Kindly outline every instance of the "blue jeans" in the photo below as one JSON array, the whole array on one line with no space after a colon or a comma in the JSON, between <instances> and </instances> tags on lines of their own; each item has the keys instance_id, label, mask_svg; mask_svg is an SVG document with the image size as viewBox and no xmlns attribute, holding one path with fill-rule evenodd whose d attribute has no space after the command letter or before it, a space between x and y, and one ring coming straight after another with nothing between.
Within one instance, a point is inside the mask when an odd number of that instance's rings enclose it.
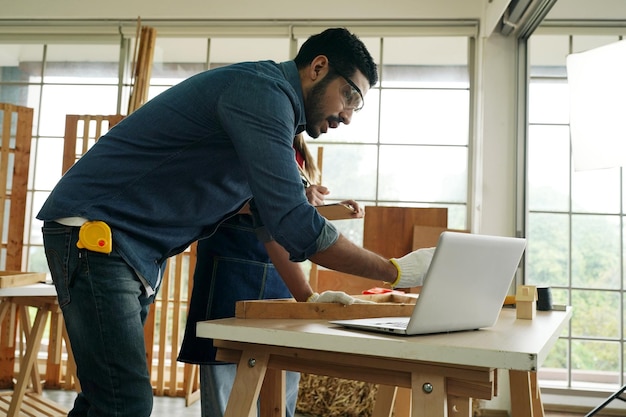
<instances>
[{"instance_id":1,"label":"blue jeans","mask_svg":"<svg viewBox=\"0 0 626 417\"><path fill-rule=\"evenodd\" d=\"M235 378L237 365L233 364L221 364L217 365L200 365L201 413L201 417L222 417L225 411L226 407ZM286 372L286 417L293 417L295 410L298 394L300 373L296 372Z\"/></svg>"},{"instance_id":2,"label":"blue jeans","mask_svg":"<svg viewBox=\"0 0 626 417\"><path fill-rule=\"evenodd\" d=\"M150 417L152 409L152 389L146 356L143 327L152 299L146 296L143 285L134 271L115 251L108 255L76 248L79 228L64 226L54 222L45 222L43 229L45 251L77 366L77 375L83 391L78 395L69 416L74 417L85 416Z\"/></svg>"}]
</instances>

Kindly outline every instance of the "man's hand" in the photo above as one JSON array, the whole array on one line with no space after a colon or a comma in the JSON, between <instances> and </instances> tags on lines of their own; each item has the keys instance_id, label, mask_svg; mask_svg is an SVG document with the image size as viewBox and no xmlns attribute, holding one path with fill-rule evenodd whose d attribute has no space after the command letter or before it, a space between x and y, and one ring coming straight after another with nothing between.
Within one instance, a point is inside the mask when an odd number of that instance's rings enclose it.
<instances>
[{"instance_id":1,"label":"man's hand","mask_svg":"<svg viewBox=\"0 0 626 417\"><path fill-rule=\"evenodd\" d=\"M375 302L369 300L365 300L353 297L344 292L338 291L332 291L328 290L330 291L325 291L320 294L314 292L307 300L307 302L318 303L337 303L345 305L349 305L357 303L366 304L375 304Z\"/></svg>"},{"instance_id":2,"label":"man's hand","mask_svg":"<svg viewBox=\"0 0 626 417\"><path fill-rule=\"evenodd\" d=\"M403 257L397 259L393 257L390 261L395 265L398 270L398 275L396 280L390 285L394 288L409 288L423 285L424 277L430 265L434 253L435 247L431 248L419 249L408 254Z\"/></svg>"}]
</instances>

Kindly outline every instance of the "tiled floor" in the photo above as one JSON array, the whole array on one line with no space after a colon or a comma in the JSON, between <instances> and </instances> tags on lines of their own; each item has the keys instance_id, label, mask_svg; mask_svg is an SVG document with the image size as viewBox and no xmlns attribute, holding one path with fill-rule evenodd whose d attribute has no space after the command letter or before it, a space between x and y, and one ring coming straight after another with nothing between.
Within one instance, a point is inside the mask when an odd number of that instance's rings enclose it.
<instances>
[{"instance_id":1,"label":"tiled floor","mask_svg":"<svg viewBox=\"0 0 626 417\"><path fill-rule=\"evenodd\" d=\"M154 397L154 407L152 417L200 417L200 401L197 402L188 407L185 406L185 400L182 398L158 397ZM72 405L75 395L74 391L56 390L44 390L44 396L69 409ZM582 414L559 413L551 412L546 412L546 417L581 417ZM307 417L303 415L298 415L295 417Z\"/></svg>"},{"instance_id":2,"label":"tiled floor","mask_svg":"<svg viewBox=\"0 0 626 417\"><path fill-rule=\"evenodd\" d=\"M182 398L160 397L154 397L154 404L152 417L201 417L200 401L198 401L188 407L185 406L185 400ZM71 408L75 397L75 392L63 390L44 390L44 396L69 409ZM302 415L296 415L296 417L306 417Z\"/></svg>"},{"instance_id":3,"label":"tiled floor","mask_svg":"<svg viewBox=\"0 0 626 417\"><path fill-rule=\"evenodd\" d=\"M154 397L153 417L200 417L201 413L200 408L200 402L198 401L186 408L184 398ZM57 390L44 390L44 396L57 403L69 409L71 408L75 397L75 391Z\"/></svg>"}]
</instances>

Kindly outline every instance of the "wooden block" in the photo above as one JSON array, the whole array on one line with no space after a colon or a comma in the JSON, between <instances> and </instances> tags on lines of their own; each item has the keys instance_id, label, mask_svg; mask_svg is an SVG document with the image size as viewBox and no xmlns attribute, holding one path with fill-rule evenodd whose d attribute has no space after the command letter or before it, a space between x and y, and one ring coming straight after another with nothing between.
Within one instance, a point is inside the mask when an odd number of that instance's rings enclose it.
<instances>
[{"instance_id":1,"label":"wooden block","mask_svg":"<svg viewBox=\"0 0 626 417\"><path fill-rule=\"evenodd\" d=\"M536 302L518 301L516 304L516 317L519 319L526 319L531 320L535 318L536 314Z\"/></svg>"},{"instance_id":2,"label":"wooden block","mask_svg":"<svg viewBox=\"0 0 626 417\"><path fill-rule=\"evenodd\" d=\"M46 273L34 273L14 271L0 271L0 288L4 288L22 286L41 282L45 282L46 277Z\"/></svg>"},{"instance_id":3,"label":"wooden block","mask_svg":"<svg viewBox=\"0 0 626 417\"><path fill-rule=\"evenodd\" d=\"M236 303L236 317L244 319L321 319L326 320L394 316L410 316L416 299L414 295L403 296L383 294L374 295L359 295L355 297L376 301L378 304L359 304L345 305L334 303L313 303L297 302L293 299L265 300L252 300L240 301Z\"/></svg>"},{"instance_id":4,"label":"wooden block","mask_svg":"<svg viewBox=\"0 0 626 417\"><path fill-rule=\"evenodd\" d=\"M516 315L518 319L534 319L536 314L536 309L537 293L536 286L524 285L518 285L515 298L516 304Z\"/></svg>"}]
</instances>

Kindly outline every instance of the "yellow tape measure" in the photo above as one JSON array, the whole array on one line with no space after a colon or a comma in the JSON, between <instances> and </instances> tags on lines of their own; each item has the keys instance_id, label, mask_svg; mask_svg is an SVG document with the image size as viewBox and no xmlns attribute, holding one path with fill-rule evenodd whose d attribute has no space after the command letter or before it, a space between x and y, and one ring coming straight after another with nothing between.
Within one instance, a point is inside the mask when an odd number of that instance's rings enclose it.
<instances>
[{"instance_id":1,"label":"yellow tape measure","mask_svg":"<svg viewBox=\"0 0 626 417\"><path fill-rule=\"evenodd\" d=\"M79 239L77 243L77 247L83 249L83 248L91 251L109 254L112 250L112 236L110 227L105 222L99 221L88 221L82 225L79 231Z\"/></svg>"}]
</instances>

